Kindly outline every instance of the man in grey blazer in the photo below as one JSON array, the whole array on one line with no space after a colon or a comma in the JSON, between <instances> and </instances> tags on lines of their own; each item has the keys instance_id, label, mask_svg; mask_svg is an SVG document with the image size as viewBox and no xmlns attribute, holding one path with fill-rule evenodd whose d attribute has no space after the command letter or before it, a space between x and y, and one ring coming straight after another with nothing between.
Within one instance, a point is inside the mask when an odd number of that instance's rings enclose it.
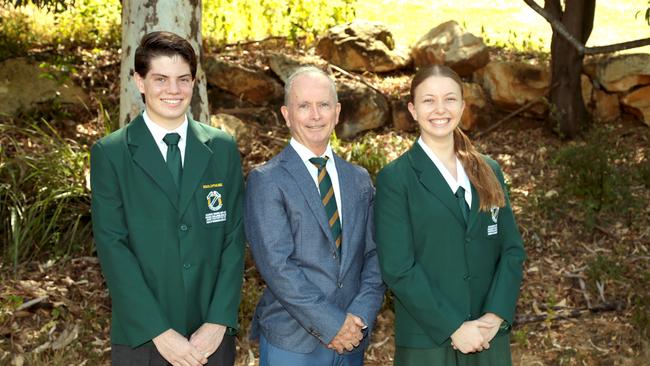
<instances>
[{"instance_id":1,"label":"man in grey blazer","mask_svg":"<svg viewBox=\"0 0 650 366\"><path fill-rule=\"evenodd\" d=\"M288 146L263 166L252 171L248 178L245 200L245 224L246 232L257 267L267 285L255 312L252 324L251 338L260 340L260 366L343 365L355 366L363 364L363 356L375 318L383 300L384 286L381 279L373 236L373 204L374 190L367 171L343 160L332 152L329 139L338 119L341 107L338 103L334 81L324 72L314 67L303 67L294 72L285 85L285 103L281 110L292 137Z\"/></svg>"}]
</instances>

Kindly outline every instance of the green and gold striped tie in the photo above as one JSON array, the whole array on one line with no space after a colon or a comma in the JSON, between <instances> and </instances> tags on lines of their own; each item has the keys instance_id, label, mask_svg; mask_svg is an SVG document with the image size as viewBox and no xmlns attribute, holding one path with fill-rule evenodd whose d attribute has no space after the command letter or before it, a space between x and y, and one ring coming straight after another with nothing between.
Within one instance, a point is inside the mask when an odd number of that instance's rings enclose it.
<instances>
[{"instance_id":1,"label":"green and gold striped tie","mask_svg":"<svg viewBox=\"0 0 650 366\"><path fill-rule=\"evenodd\" d=\"M342 235L341 222L339 216L338 210L331 179L325 168L329 157L315 157L308 160L318 169L318 185L322 201L329 221L329 225L337 248L340 248L342 240Z\"/></svg>"}]
</instances>

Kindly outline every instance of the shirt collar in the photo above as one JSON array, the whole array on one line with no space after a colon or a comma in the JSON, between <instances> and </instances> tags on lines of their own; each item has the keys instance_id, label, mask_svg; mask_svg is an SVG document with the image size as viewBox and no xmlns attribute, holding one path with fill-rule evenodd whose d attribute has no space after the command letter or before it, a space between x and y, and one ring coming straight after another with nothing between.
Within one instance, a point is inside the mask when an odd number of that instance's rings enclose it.
<instances>
[{"instance_id":1,"label":"shirt collar","mask_svg":"<svg viewBox=\"0 0 650 366\"><path fill-rule=\"evenodd\" d=\"M143 118L149 130L153 136L156 143L161 143L166 134L174 132L180 134L180 141L185 141L187 136L188 120L187 115L184 115L184 120L182 124L175 129L170 131L153 122L145 110L143 113Z\"/></svg>"},{"instance_id":2,"label":"shirt collar","mask_svg":"<svg viewBox=\"0 0 650 366\"><path fill-rule=\"evenodd\" d=\"M434 164L440 172L454 194L460 185L466 192L471 192L471 185L468 177L460 160L456 157L457 180L452 176L442 162L420 137L417 142Z\"/></svg>"},{"instance_id":3,"label":"shirt collar","mask_svg":"<svg viewBox=\"0 0 650 366\"><path fill-rule=\"evenodd\" d=\"M305 163L309 163L309 159L317 156L310 150L305 146L292 137L290 140L290 144L293 148L298 154L301 159ZM324 153L321 157L328 157L328 165L330 161L333 162L333 152L329 143L328 142L326 149Z\"/></svg>"}]
</instances>

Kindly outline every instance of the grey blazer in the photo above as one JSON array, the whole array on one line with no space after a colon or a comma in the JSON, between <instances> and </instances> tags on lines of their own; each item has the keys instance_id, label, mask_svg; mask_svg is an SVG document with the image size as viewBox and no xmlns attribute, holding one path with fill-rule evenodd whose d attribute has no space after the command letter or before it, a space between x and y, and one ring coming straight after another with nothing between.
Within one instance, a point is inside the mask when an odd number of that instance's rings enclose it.
<instances>
[{"instance_id":1,"label":"grey blazer","mask_svg":"<svg viewBox=\"0 0 650 366\"><path fill-rule=\"evenodd\" d=\"M327 222L326 214L317 188L305 165L290 144L278 155L249 174L245 198L245 229L257 267L267 285L256 309L252 322L251 339L258 339L260 331L271 344L298 353L311 353L319 343L328 344L338 332L348 312L361 317L368 326L364 343L352 352L362 351L367 343L377 313L381 305L385 288L382 281L374 242L373 211L374 189L368 174L364 169L347 162L335 155L334 159L340 183L342 210L342 234L341 255L339 256Z\"/></svg>"}]
</instances>

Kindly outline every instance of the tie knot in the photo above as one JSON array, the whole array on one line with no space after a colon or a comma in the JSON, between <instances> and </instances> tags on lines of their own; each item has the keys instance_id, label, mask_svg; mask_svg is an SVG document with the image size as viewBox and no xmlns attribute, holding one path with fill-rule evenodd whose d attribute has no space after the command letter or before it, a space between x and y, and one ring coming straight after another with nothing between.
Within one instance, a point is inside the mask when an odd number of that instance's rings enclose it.
<instances>
[{"instance_id":1,"label":"tie knot","mask_svg":"<svg viewBox=\"0 0 650 366\"><path fill-rule=\"evenodd\" d=\"M325 168L327 162L329 158L327 157L313 157L315 158L310 158L309 161L319 169L319 170Z\"/></svg>"},{"instance_id":2,"label":"tie knot","mask_svg":"<svg viewBox=\"0 0 650 366\"><path fill-rule=\"evenodd\" d=\"M180 135L177 133L169 133L164 136L163 141L169 146L178 145L178 143L180 139Z\"/></svg>"},{"instance_id":3,"label":"tie knot","mask_svg":"<svg viewBox=\"0 0 650 366\"><path fill-rule=\"evenodd\" d=\"M465 191L463 187L461 186L459 186L455 194L456 196L460 198L464 198L465 194Z\"/></svg>"}]
</instances>

